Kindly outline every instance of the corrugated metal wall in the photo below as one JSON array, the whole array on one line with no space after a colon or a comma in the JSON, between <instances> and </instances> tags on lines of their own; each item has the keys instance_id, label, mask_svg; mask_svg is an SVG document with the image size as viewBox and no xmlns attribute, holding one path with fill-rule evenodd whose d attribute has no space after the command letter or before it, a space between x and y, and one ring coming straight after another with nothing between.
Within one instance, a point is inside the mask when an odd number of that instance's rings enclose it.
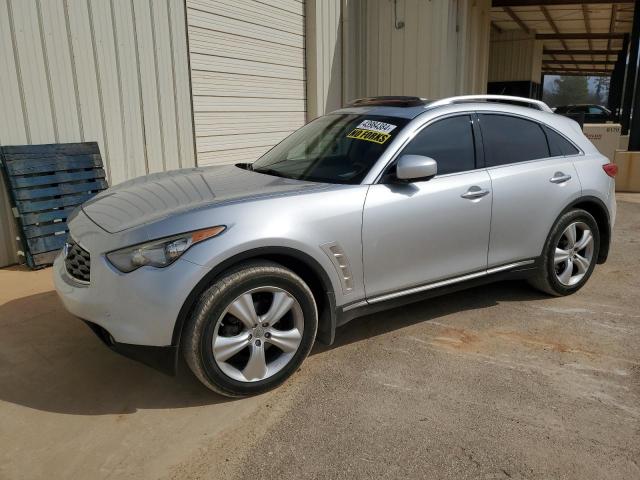
<instances>
[{"instance_id":1,"label":"corrugated metal wall","mask_svg":"<svg viewBox=\"0 0 640 480\"><path fill-rule=\"evenodd\" d=\"M305 122L306 111L305 88L305 26L304 3L296 0L275 0L267 2L251 0L187 0L187 14L197 154L199 165L245 161L251 162Z\"/></svg>"},{"instance_id":2,"label":"corrugated metal wall","mask_svg":"<svg viewBox=\"0 0 640 480\"><path fill-rule=\"evenodd\" d=\"M488 69L490 50L491 19L490 18L491 0L458 0L459 50L457 72L457 89L456 94L477 94L486 93L488 78Z\"/></svg>"},{"instance_id":3,"label":"corrugated metal wall","mask_svg":"<svg viewBox=\"0 0 640 480\"><path fill-rule=\"evenodd\" d=\"M0 145L98 141L111 185L150 172L195 165L186 36L184 2L175 0L0 0ZM0 196L1 227L0 246L0 266L16 261L14 235L4 192Z\"/></svg>"},{"instance_id":4,"label":"corrugated metal wall","mask_svg":"<svg viewBox=\"0 0 640 480\"><path fill-rule=\"evenodd\" d=\"M416 95L429 98L437 98L459 94L482 93L486 91L490 27L489 12L491 4L489 0L399 0L395 3L388 0L349 0L346 12L349 27L345 57L347 100L363 96L384 95Z\"/></svg>"},{"instance_id":5,"label":"corrugated metal wall","mask_svg":"<svg viewBox=\"0 0 640 480\"><path fill-rule=\"evenodd\" d=\"M492 32L491 36L489 66L489 82L521 81L531 81L539 83L541 79L541 74L543 42L535 39L535 34L530 34L520 31L505 31L500 33Z\"/></svg>"},{"instance_id":6,"label":"corrugated metal wall","mask_svg":"<svg viewBox=\"0 0 640 480\"><path fill-rule=\"evenodd\" d=\"M307 89L307 116L309 120L341 107L343 100L343 66L342 43L343 30L342 25L342 0L306 0L306 43Z\"/></svg>"}]
</instances>

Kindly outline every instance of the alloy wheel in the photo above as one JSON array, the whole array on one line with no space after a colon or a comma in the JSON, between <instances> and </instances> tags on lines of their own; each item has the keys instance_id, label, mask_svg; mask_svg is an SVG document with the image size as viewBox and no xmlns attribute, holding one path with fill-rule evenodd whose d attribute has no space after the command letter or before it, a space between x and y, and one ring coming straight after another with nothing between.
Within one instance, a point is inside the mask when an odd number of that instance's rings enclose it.
<instances>
[{"instance_id":1,"label":"alloy wheel","mask_svg":"<svg viewBox=\"0 0 640 480\"><path fill-rule=\"evenodd\" d=\"M555 274L558 281L565 286L572 286L580 282L588 271L593 259L594 247L594 239L593 234L589 226L583 222L573 222L566 227L559 239L555 249L554 260Z\"/></svg>"},{"instance_id":2,"label":"alloy wheel","mask_svg":"<svg viewBox=\"0 0 640 480\"><path fill-rule=\"evenodd\" d=\"M240 295L229 304L216 323L212 343L213 355L216 363L223 373L235 380L243 382L255 382L269 378L285 367L294 356L301 344L304 326L304 318L301 306L292 294L281 288L266 286L250 290Z\"/></svg>"}]
</instances>

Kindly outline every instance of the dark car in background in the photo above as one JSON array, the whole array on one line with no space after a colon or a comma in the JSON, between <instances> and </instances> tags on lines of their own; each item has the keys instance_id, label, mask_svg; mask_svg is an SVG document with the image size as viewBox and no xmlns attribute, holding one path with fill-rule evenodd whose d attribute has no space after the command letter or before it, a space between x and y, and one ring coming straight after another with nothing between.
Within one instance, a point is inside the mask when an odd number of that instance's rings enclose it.
<instances>
[{"instance_id":1,"label":"dark car in background","mask_svg":"<svg viewBox=\"0 0 640 480\"><path fill-rule=\"evenodd\" d=\"M559 106L554 109L555 113L572 118L580 123L605 123L608 121L613 120L611 111L605 107L595 104L575 104L573 105L569 105Z\"/></svg>"}]
</instances>

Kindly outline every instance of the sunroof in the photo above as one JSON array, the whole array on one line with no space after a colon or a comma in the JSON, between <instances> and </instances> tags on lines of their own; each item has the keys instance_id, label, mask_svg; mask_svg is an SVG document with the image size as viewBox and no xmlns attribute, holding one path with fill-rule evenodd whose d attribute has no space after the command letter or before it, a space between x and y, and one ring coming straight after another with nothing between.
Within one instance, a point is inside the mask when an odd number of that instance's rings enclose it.
<instances>
[{"instance_id":1,"label":"sunroof","mask_svg":"<svg viewBox=\"0 0 640 480\"><path fill-rule=\"evenodd\" d=\"M405 107L413 107L427 104L429 101L420 97L410 96L378 96L376 97L368 97L355 100L348 105L349 107L370 106L382 106Z\"/></svg>"}]
</instances>

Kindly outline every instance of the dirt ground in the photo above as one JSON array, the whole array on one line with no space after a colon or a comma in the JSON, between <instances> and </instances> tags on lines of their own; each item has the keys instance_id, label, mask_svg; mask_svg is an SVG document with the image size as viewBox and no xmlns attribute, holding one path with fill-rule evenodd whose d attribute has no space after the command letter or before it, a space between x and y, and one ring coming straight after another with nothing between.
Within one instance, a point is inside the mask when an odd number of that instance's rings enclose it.
<instances>
[{"instance_id":1,"label":"dirt ground","mask_svg":"<svg viewBox=\"0 0 640 480\"><path fill-rule=\"evenodd\" d=\"M0 479L114 478L229 479L255 478L324 479L434 478L617 479L640 478L640 195L619 195L618 218L610 260L597 268L587 286L572 297L547 298L517 281L477 288L353 321L338 332L335 346L316 347L299 372L282 388L259 397L229 401L205 390L184 367L174 379L112 353L78 320L66 313L54 293L49 269L33 273L17 267L0 270Z\"/></svg>"}]
</instances>

